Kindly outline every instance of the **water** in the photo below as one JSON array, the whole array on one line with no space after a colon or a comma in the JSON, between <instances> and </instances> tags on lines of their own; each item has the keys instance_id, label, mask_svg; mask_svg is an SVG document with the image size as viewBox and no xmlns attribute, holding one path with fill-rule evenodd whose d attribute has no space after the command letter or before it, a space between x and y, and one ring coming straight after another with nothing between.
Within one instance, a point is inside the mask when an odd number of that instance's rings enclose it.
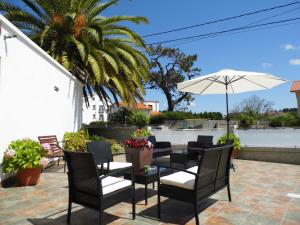
<instances>
[{"instance_id":1,"label":"water","mask_svg":"<svg viewBox=\"0 0 300 225\"><path fill-rule=\"evenodd\" d=\"M241 141L241 146L269 147L286 147L291 148L300 147L300 129L283 128L281 129L259 129L237 130L236 133ZM178 130L173 130L163 129L161 130L152 130L158 141L169 141L175 145L187 144L188 141L196 141L198 135L210 135L214 136L214 144L218 139L218 138L226 133L226 131L219 129L205 130L201 129L197 130L188 129Z\"/></svg>"}]
</instances>

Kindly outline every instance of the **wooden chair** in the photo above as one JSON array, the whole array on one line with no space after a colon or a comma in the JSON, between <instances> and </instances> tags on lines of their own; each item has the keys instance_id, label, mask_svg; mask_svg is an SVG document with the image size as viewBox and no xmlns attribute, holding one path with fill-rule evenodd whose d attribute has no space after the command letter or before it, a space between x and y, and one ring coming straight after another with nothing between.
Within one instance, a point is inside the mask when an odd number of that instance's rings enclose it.
<instances>
[{"instance_id":1,"label":"wooden chair","mask_svg":"<svg viewBox=\"0 0 300 225\"><path fill-rule=\"evenodd\" d=\"M160 171L158 168L158 218L161 218L161 209L160 200L161 196L166 197L193 204L196 224L199 225L198 210L198 203L209 197L218 191L226 187L227 187L229 201L231 201L230 186L230 182L229 178L230 172L230 164L233 145L226 145L220 147L212 148L203 150L203 153L199 160L198 166L191 167L187 170L184 170L176 168L171 169L179 171L167 176L160 177Z\"/></svg>"},{"instance_id":2,"label":"wooden chair","mask_svg":"<svg viewBox=\"0 0 300 225\"><path fill-rule=\"evenodd\" d=\"M58 141L56 135L49 135L47 136L39 136L38 139L41 145L45 144L49 144L51 146L51 150L49 151L48 152L47 157L50 158L58 158L58 166L61 158L64 159L64 155L62 147L60 146ZM64 165L64 173L66 169L66 162Z\"/></svg>"},{"instance_id":3,"label":"wooden chair","mask_svg":"<svg viewBox=\"0 0 300 225\"><path fill-rule=\"evenodd\" d=\"M67 222L69 225L71 218L71 213L72 203L74 203L97 210L99 213L99 224L102 225L103 211L106 209L121 202L131 199L132 203L132 218L135 219L135 193L134 170L132 167L131 173L132 181L116 177L117 170L101 176L94 160L93 153L85 152L74 152L64 151L65 157L67 163L68 169L69 193L68 213L67 218Z\"/></svg>"}]
</instances>

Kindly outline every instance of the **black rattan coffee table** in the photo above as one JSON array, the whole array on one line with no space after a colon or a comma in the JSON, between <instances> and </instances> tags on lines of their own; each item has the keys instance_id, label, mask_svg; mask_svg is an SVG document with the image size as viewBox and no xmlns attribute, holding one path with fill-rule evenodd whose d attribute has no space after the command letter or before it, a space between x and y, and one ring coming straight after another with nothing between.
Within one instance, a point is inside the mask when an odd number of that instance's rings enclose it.
<instances>
[{"instance_id":1,"label":"black rattan coffee table","mask_svg":"<svg viewBox=\"0 0 300 225\"><path fill-rule=\"evenodd\" d=\"M145 186L144 198L145 200L145 205L147 205L148 193L148 184L153 184L153 190L154 188L154 184L157 180L157 167L155 166L151 166L152 170L148 172L145 172L145 169L142 169L135 171L135 183L142 184L146 185ZM170 169L164 168L160 168L160 176L165 176L171 174L173 171ZM124 178L127 179L131 180L131 174L130 172L126 172L124 175Z\"/></svg>"},{"instance_id":2,"label":"black rattan coffee table","mask_svg":"<svg viewBox=\"0 0 300 225\"><path fill-rule=\"evenodd\" d=\"M183 164L185 168L187 168L187 164L191 159L189 152L186 150L179 150L181 151L172 152L170 155L170 166L172 167L174 163Z\"/></svg>"}]
</instances>

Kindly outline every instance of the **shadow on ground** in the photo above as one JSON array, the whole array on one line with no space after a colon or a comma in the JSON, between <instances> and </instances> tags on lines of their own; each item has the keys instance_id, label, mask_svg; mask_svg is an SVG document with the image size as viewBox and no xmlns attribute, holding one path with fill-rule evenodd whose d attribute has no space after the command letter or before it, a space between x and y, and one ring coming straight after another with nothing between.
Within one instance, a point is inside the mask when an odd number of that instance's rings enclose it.
<instances>
[{"instance_id":1,"label":"shadow on ground","mask_svg":"<svg viewBox=\"0 0 300 225\"><path fill-rule=\"evenodd\" d=\"M97 211L91 209L85 208L83 208L76 211L72 211L71 220L71 224L74 225L91 225L98 224L99 220L99 217ZM49 216L42 218L28 218L27 221L32 224L35 225L62 225L67 224L67 215L66 211L62 211L63 215L56 218L49 218ZM104 224L108 224L113 222L118 219L120 218L118 217L104 212L103 215L103 222Z\"/></svg>"},{"instance_id":2,"label":"shadow on ground","mask_svg":"<svg viewBox=\"0 0 300 225\"><path fill-rule=\"evenodd\" d=\"M184 224L194 218L194 214L193 205L175 200L171 199L168 199L162 202L161 203L161 222L165 223L176 224ZM137 215L144 217L154 219L158 218L157 217L157 205L153 205L155 206L145 209ZM198 206L198 213L200 213L215 203L218 200L209 198L206 200L201 202Z\"/></svg>"}]
</instances>

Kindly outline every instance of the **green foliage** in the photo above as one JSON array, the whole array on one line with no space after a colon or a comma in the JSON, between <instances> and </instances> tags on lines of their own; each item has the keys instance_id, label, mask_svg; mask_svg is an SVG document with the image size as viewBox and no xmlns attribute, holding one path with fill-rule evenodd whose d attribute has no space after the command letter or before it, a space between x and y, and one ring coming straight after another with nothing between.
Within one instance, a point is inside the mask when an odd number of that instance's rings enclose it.
<instances>
[{"instance_id":1,"label":"green foliage","mask_svg":"<svg viewBox=\"0 0 300 225\"><path fill-rule=\"evenodd\" d=\"M243 128L248 128L255 123L255 119L254 117L247 114L241 114L239 120L240 118L240 126Z\"/></svg>"},{"instance_id":2,"label":"green foliage","mask_svg":"<svg viewBox=\"0 0 300 225\"><path fill-rule=\"evenodd\" d=\"M167 120L167 115L164 113L159 113L161 114L151 116L150 119L150 124L162 124L166 121L164 120Z\"/></svg>"},{"instance_id":3,"label":"green foliage","mask_svg":"<svg viewBox=\"0 0 300 225\"><path fill-rule=\"evenodd\" d=\"M112 114L111 117L110 121L113 123L124 124L130 122L128 121L131 115L132 115L132 111L125 107L120 107L118 111Z\"/></svg>"},{"instance_id":4,"label":"green foliage","mask_svg":"<svg viewBox=\"0 0 300 225\"><path fill-rule=\"evenodd\" d=\"M2 165L4 173L5 172L16 172L20 169L31 168L42 167L41 161L42 157L46 155L46 153L44 149L39 143L33 140L29 139L24 139L20 140L12 141L8 147L8 150L5 152ZM12 153L16 153L9 156L9 155L9 151Z\"/></svg>"},{"instance_id":5,"label":"green foliage","mask_svg":"<svg viewBox=\"0 0 300 225\"><path fill-rule=\"evenodd\" d=\"M112 150L113 153L123 152L124 150L124 149L123 145L122 145L116 141L117 140L102 137L102 136L93 135L89 137L89 140L92 141L101 141L110 143Z\"/></svg>"},{"instance_id":6,"label":"green foliage","mask_svg":"<svg viewBox=\"0 0 300 225\"><path fill-rule=\"evenodd\" d=\"M101 126L105 126L107 123L103 121L92 121L89 125L101 127Z\"/></svg>"},{"instance_id":7,"label":"green foliage","mask_svg":"<svg viewBox=\"0 0 300 225\"><path fill-rule=\"evenodd\" d=\"M273 117L270 122L270 126L275 127L280 127L284 126L289 127L298 126L300 125L300 121L298 117L296 112L290 112L282 115Z\"/></svg>"},{"instance_id":8,"label":"green foliage","mask_svg":"<svg viewBox=\"0 0 300 225\"><path fill-rule=\"evenodd\" d=\"M131 136L133 138L148 138L151 134L151 133L147 128L143 128L141 129L137 129L136 132L135 130Z\"/></svg>"},{"instance_id":9,"label":"green foliage","mask_svg":"<svg viewBox=\"0 0 300 225\"><path fill-rule=\"evenodd\" d=\"M144 112L140 111L136 111L132 113L129 118L129 122L134 125L138 126L140 128L144 127L148 125L150 120L149 116Z\"/></svg>"},{"instance_id":10,"label":"green foliage","mask_svg":"<svg viewBox=\"0 0 300 225\"><path fill-rule=\"evenodd\" d=\"M87 134L83 131L79 131L81 132L66 132L64 135L64 147L66 150L73 151L86 151L86 147L87 139L88 141Z\"/></svg>"},{"instance_id":11,"label":"green foliage","mask_svg":"<svg viewBox=\"0 0 300 225\"><path fill-rule=\"evenodd\" d=\"M234 144L233 142L234 148L235 150L239 150L241 149L241 145L239 137L238 138L235 134L231 133L229 135L229 139L232 140L234 140ZM227 134L226 134L222 136L218 139L217 143L220 144L226 144L227 140L228 140L227 138Z\"/></svg>"},{"instance_id":12,"label":"green foliage","mask_svg":"<svg viewBox=\"0 0 300 225\"><path fill-rule=\"evenodd\" d=\"M86 0L82 1L74 0L65 0L61 1L53 0L22 0L22 7L14 1L0 1L0 11L6 18L20 29L51 56L60 63L82 82L86 86L83 90L86 98L87 96L87 89L93 88L103 99L107 100L112 96L115 98L119 97L131 105L135 104L136 98L141 99L145 93L144 84L148 80L150 63L145 54L147 47L143 39L127 25L130 23L139 24L149 22L145 17L127 16L107 16L106 9L108 10L119 2L118 0L110 0L103 2L100 0Z\"/></svg>"},{"instance_id":13,"label":"green foliage","mask_svg":"<svg viewBox=\"0 0 300 225\"><path fill-rule=\"evenodd\" d=\"M153 124L161 124L165 122L167 120L176 120L195 119L203 119L220 120L224 118L220 112L205 112L201 113L183 112L161 112L160 114L156 115L150 117L150 123Z\"/></svg>"}]
</instances>

